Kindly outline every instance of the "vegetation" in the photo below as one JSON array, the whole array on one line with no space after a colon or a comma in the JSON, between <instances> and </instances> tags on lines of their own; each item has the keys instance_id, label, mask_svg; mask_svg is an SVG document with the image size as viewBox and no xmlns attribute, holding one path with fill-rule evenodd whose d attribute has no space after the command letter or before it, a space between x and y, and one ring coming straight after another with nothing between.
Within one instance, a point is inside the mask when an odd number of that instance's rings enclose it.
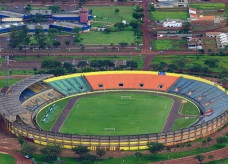
<instances>
[{"instance_id":1,"label":"vegetation","mask_svg":"<svg viewBox=\"0 0 228 164\"><path fill-rule=\"evenodd\" d=\"M48 145L40 149L40 152L48 158L48 160L57 160L57 157L60 157L62 150L62 149L61 145L55 144L51 144L49 145Z\"/></svg>"},{"instance_id":2,"label":"vegetation","mask_svg":"<svg viewBox=\"0 0 228 164\"><path fill-rule=\"evenodd\" d=\"M181 50L185 49L186 45L186 41L184 40L176 40L162 39L158 39L154 41L152 41L152 44L153 50Z\"/></svg>"},{"instance_id":3,"label":"vegetation","mask_svg":"<svg viewBox=\"0 0 228 164\"><path fill-rule=\"evenodd\" d=\"M15 158L7 154L0 153L0 163L3 164L15 164L16 162Z\"/></svg>"},{"instance_id":4,"label":"vegetation","mask_svg":"<svg viewBox=\"0 0 228 164\"><path fill-rule=\"evenodd\" d=\"M60 130L61 132L66 133L94 135L123 135L140 134L157 132L161 132L165 123L167 117L171 108L172 103L172 99L165 97L152 94L136 93L106 93L104 94L94 95L90 95L80 98L76 103L72 109L68 117ZM121 99L121 96L131 96L131 99ZM106 131L105 128L115 128L115 130L110 130ZM80 126L76 125L80 124Z\"/></svg>"},{"instance_id":5,"label":"vegetation","mask_svg":"<svg viewBox=\"0 0 228 164\"><path fill-rule=\"evenodd\" d=\"M161 143L157 143L156 141L156 143L152 142L153 143L149 143L147 144L148 148L148 149L150 152L151 153L155 155L159 152L163 150L165 146Z\"/></svg>"},{"instance_id":6,"label":"vegetation","mask_svg":"<svg viewBox=\"0 0 228 164\"><path fill-rule=\"evenodd\" d=\"M181 112L181 114L186 115L194 115L198 116L200 114L198 109L197 106L192 103L193 102L187 101L188 102L184 103L182 108L180 108Z\"/></svg>"},{"instance_id":7,"label":"vegetation","mask_svg":"<svg viewBox=\"0 0 228 164\"><path fill-rule=\"evenodd\" d=\"M177 119L176 119L172 128L172 130L177 130L188 127L194 123L197 119L198 118L179 118Z\"/></svg>"},{"instance_id":8,"label":"vegetation","mask_svg":"<svg viewBox=\"0 0 228 164\"><path fill-rule=\"evenodd\" d=\"M152 11L151 14L151 19L156 20L156 21L159 20L174 19L179 19L186 20L189 16L188 12L186 11L177 11L173 12L165 11Z\"/></svg>"},{"instance_id":9,"label":"vegetation","mask_svg":"<svg viewBox=\"0 0 228 164\"><path fill-rule=\"evenodd\" d=\"M6 79L0 79L0 88L6 87ZM10 79L9 81L9 85L11 85L15 83L20 80L22 79Z\"/></svg>"},{"instance_id":10,"label":"vegetation","mask_svg":"<svg viewBox=\"0 0 228 164\"><path fill-rule=\"evenodd\" d=\"M84 33L80 34L80 36L82 39L81 43L87 45L93 45L91 44L100 45L108 45L112 44L117 45L122 42L125 42L129 44L134 43L135 43L135 36L133 31L120 31L118 32L111 32L108 34L102 33L104 32L96 32Z\"/></svg>"},{"instance_id":11,"label":"vegetation","mask_svg":"<svg viewBox=\"0 0 228 164\"><path fill-rule=\"evenodd\" d=\"M38 148L34 145L27 142L24 142L22 145L21 152L25 155L29 155L29 157L33 157L32 156L35 152L37 149Z\"/></svg>"},{"instance_id":12,"label":"vegetation","mask_svg":"<svg viewBox=\"0 0 228 164\"><path fill-rule=\"evenodd\" d=\"M190 3L189 6L190 7L201 10L214 10L225 9L225 3L215 3L209 2L211 3Z\"/></svg>"}]
</instances>

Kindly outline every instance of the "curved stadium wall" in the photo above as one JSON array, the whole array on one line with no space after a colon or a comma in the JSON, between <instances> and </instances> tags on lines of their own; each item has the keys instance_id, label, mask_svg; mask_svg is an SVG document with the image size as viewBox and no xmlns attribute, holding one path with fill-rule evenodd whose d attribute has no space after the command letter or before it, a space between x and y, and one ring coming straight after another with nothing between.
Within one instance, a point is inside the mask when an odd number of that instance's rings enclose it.
<instances>
[{"instance_id":1,"label":"curved stadium wall","mask_svg":"<svg viewBox=\"0 0 228 164\"><path fill-rule=\"evenodd\" d=\"M46 131L26 125L19 124L17 121L10 121L4 117L4 122L6 126L9 131L17 136L23 136L28 139L29 139L38 144L45 145L50 143L54 143L61 144L64 148L68 148L70 149L75 146L80 145L88 146L92 151L98 148L102 148L108 150L130 150L147 149L147 142L158 142L163 143L166 145L173 145L186 142L193 141L199 138L208 136L224 126L228 121L228 105L225 110L209 120L201 122L190 127L175 131L166 132L151 134L134 135L124 136L98 136L90 135L92 136L65 134L56 132ZM90 76L109 75L122 75L126 74L134 75L138 74L143 75L168 76L177 77L178 79L183 78L200 82L208 84L212 87L218 89L227 95L224 88L213 83L207 80L192 76L169 73L166 73L166 75L158 75L158 72L132 71L107 71L105 72L96 72L79 74L75 74L57 77L52 78L48 78L43 82L49 83L54 81L61 80L69 78L78 77L82 76L86 78ZM61 97L48 101L41 105L32 113L32 117L35 117L38 112L44 107L49 104L59 99ZM170 90L175 86L176 81L166 90ZM64 97L80 95L78 93L73 95L67 95ZM179 94L179 95L184 97L189 98L189 97ZM88 94L86 93L80 93L83 94Z\"/></svg>"}]
</instances>

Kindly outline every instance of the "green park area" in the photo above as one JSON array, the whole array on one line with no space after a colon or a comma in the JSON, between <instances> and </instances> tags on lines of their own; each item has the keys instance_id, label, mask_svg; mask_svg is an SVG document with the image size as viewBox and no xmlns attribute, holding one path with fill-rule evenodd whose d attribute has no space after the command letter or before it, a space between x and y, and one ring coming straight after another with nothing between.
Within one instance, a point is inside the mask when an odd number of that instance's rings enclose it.
<instances>
[{"instance_id":1,"label":"green park area","mask_svg":"<svg viewBox=\"0 0 228 164\"><path fill-rule=\"evenodd\" d=\"M189 16L188 12L186 11L152 11L151 14L151 19L154 20L158 21L159 20L174 19L179 19L186 20Z\"/></svg>"},{"instance_id":2,"label":"green park area","mask_svg":"<svg viewBox=\"0 0 228 164\"><path fill-rule=\"evenodd\" d=\"M108 45L113 44L117 45L122 42L129 43L127 44L135 43L135 36L133 31L127 31L111 32L107 34L103 32L97 32L93 31L95 32L86 33L82 33L80 36L83 40L81 42L82 44L89 45Z\"/></svg>"},{"instance_id":3,"label":"green park area","mask_svg":"<svg viewBox=\"0 0 228 164\"><path fill-rule=\"evenodd\" d=\"M190 7L201 10L215 10L224 9L226 8L225 3L215 3L209 2L211 3L190 3L189 6Z\"/></svg>"},{"instance_id":4,"label":"green park area","mask_svg":"<svg viewBox=\"0 0 228 164\"><path fill-rule=\"evenodd\" d=\"M158 39L154 41L151 41L152 46L153 50L161 50L159 51L164 50L184 50L186 47L186 41L184 40L178 40L162 39Z\"/></svg>"},{"instance_id":5,"label":"green park area","mask_svg":"<svg viewBox=\"0 0 228 164\"><path fill-rule=\"evenodd\" d=\"M15 158L7 154L0 153L0 164L15 164L16 162Z\"/></svg>"},{"instance_id":6,"label":"green park area","mask_svg":"<svg viewBox=\"0 0 228 164\"><path fill-rule=\"evenodd\" d=\"M131 23L129 22L135 19L132 16L132 14L134 10L135 6L90 6L89 9L93 11L93 15L96 17L92 20L95 22L105 23L110 24L112 24L123 21L124 19L127 23ZM120 10L118 11L120 12L116 12L116 9Z\"/></svg>"}]
</instances>

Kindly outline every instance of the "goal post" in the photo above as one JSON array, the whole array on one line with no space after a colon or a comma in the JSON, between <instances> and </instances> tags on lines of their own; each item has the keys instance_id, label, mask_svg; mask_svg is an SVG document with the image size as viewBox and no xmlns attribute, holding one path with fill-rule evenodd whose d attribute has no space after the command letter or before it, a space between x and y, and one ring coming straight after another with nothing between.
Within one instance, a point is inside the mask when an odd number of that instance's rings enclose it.
<instances>
[{"instance_id":1,"label":"goal post","mask_svg":"<svg viewBox=\"0 0 228 164\"><path fill-rule=\"evenodd\" d=\"M121 99L127 99L131 100L132 97L130 96L121 96Z\"/></svg>"},{"instance_id":2,"label":"goal post","mask_svg":"<svg viewBox=\"0 0 228 164\"><path fill-rule=\"evenodd\" d=\"M105 130L104 128L105 132L110 131L115 132L115 128L105 128Z\"/></svg>"}]
</instances>

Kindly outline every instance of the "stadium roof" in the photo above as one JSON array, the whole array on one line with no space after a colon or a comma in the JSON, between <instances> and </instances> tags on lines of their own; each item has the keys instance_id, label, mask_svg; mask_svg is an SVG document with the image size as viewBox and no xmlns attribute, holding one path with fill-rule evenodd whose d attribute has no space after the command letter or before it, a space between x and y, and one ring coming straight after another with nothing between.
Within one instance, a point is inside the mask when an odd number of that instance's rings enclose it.
<instances>
[{"instance_id":1,"label":"stadium roof","mask_svg":"<svg viewBox=\"0 0 228 164\"><path fill-rule=\"evenodd\" d=\"M2 29L6 29L11 27L12 26L21 26L25 24L22 22L19 23L10 23L4 24L0 24L0 31Z\"/></svg>"},{"instance_id":2,"label":"stadium roof","mask_svg":"<svg viewBox=\"0 0 228 164\"><path fill-rule=\"evenodd\" d=\"M31 10L30 13L32 15L40 14L43 15L52 15L52 10L38 9L33 9L35 10Z\"/></svg>"},{"instance_id":3,"label":"stadium roof","mask_svg":"<svg viewBox=\"0 0 228 164\"><path fill-rule=\"evenodd\" d=\"M14 12L8 11L0 11L0 15L5 15L6 16L15 18L15 17L19 18L23 18L24 16L24 14Z\"/></svg>"},{"instance_id":4,"label":"stadium roof","mask_svg":"<svg viewBox=\"0 0 228 164\"><path fill-rule=\"evenodd\" d=\"M23 18L15 18L9 17L11 18L2 18L2 22L22 22L23 20Z\"/></svg>"},{"instance_id":5,"label":"stadium roof","mask_svg":"<svg viewBox=\"0 0 228 164\"><path fill-rule=\"evenodd\" d=\"M28 87L32 85L33 84L48 78L52 77L54 75L36 75L22 80L16 83L10 87L10 89L9 93L5 96L0 96L0 112L10 121L14 121L16 120L16 116L20 114L26 114L27 112L27 111L22 105L19 99L20 94Z\"/></svg>"},{"instance_id":6,"label":"stadium roof","mask_svg":"<svg viewBox=\"0 0 228 164\"><path fill-rule=\"evenodd\" d=\"M74 23L62 22L55 22L51 25L54 25L68 28L72 28L72 29L77 27L81 27L79 28L83 27L83 25Z\"/></svg>"}]
</instances>

